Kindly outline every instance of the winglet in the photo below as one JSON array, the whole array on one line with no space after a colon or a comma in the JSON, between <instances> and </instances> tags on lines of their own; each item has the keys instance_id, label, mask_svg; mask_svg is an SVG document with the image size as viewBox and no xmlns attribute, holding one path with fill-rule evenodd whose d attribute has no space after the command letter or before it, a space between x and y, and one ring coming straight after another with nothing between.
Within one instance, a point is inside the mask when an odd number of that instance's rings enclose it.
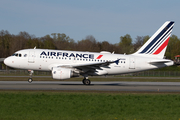
<instances>
[{"instance_id":1,"label":"winglet","mask_svg":"<svg viewBox=\"0 0 180 120\"><path fill-rule=\"evenodd\" d=\"M120 59L119 59L115 61L113 62L116 63L118 65Z\"/></svg>"}]
</instances>

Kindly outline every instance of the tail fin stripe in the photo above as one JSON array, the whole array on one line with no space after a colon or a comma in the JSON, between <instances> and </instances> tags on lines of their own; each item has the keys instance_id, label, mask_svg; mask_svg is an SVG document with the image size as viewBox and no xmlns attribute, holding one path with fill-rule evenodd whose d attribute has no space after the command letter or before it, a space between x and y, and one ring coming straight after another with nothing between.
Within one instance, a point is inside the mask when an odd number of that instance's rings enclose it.
<instances>
[{"instance_id":1,"label":"tail fin stripe","mask_svg":"<svg viewBox=\"0 0 180 120\"><path fill-rule=\"evenodd\" d=\"M158 43L162 43L165 39L166 41L166 37L164 37L168 34L171 34L170 30L171 31L173 27L172 27L168 30L169 31L164 34L166 35L162 35L164 36L157 42L152 46L154 47L150 47L152 48L146 53L152 53L153 51L152 52L153 49L158 47L159 46Z\"/></svg>"},{"instance_id":2,"label":"tail fin stripe","mask_svg":"<svg viewBox=\"0 0 180 120\"><path fill-rule=\"evenodd\" d=\"M143 50L139 53L143 53L147 52L148 49L161 37L167 30L168 29L170 29L168 28L172 26L174 22L170 22L160 33L156 36L146 48L143 49L145 50Z\"/></svg>"},{"instance_id":3,"label":"tail fin stripe","mask_svg":"<svg viewBox=\"0 0 180 120\"><path fill-rule=\"evenodd\" d=\"M167 45L170 38L170 37L157 49L155 53L152 54L159 54Z\"/></svg>"},{"instance_id":4,"label":"tail fin stripe","mask_svg":"<svg viewBox=\"0 0 180 120\"><path fill-rule=\"evenodd\" d=\"M157 51L157 49L159 46L160 45L165 41L167 40L167 39L171 34L170 32L168 35L167 34L165 38L163 38L163 39L159 44L159 45L154 48L149 54L152 54L156 49Z\"/></svg>"}]
</instances>

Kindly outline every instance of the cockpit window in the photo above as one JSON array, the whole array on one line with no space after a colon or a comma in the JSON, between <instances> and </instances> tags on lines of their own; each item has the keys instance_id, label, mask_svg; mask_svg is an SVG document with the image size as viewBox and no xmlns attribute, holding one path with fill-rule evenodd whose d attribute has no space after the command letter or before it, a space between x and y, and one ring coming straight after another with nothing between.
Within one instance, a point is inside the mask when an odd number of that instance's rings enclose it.
<instances>
[{"instance_id":1,"label":"cockpit window","mask_svg":"<svg viewBox=\"0 0 180 120\"><path fill-rule=\"evenodd\" d=\"M15 53L11 56L22 57L22 54L16 53Z\"/></svg>"}]
</instances>

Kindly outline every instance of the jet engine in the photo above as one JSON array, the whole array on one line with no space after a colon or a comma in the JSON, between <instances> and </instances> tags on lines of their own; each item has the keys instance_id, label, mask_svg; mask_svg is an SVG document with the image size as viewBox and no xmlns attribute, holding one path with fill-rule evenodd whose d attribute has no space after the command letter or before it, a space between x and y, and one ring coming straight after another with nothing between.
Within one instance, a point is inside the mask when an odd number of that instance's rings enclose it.
<instances>
[{"instance_id":1,"label":"jet engine","mask_svg":"<svg viewBox=\"0 0 180 120\"><path fill-rule=\"evenodd\" d=\"M72 77L77 77L80 75L72 70L73 69L58 67L54 67L52 71L52 75L53 79L60 79L58 80L68 79Z\"/></svg>"}]
</instances>

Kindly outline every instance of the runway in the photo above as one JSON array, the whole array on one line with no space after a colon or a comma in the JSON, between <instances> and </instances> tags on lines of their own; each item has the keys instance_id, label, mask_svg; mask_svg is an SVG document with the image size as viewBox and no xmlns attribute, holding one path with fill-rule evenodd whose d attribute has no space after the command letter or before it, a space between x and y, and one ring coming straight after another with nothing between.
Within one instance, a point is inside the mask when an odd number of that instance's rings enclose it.
<instances>
[{"instance_id":1,"label":"runway","mask_svg":"<svg viewBox=\"0 0 180 120\"><path fill-rule=\"evenodd\" d=\"M0 90L56 90L75 91L125 91L144 92L180 92L180 82L121 82L117 81L107 82L92 82L91 85L83 85L82 82L78 81L79 82L71 81L34 81L31 83L26 82L28 81L0 81Z\"/></svg>"}]
</instances>

